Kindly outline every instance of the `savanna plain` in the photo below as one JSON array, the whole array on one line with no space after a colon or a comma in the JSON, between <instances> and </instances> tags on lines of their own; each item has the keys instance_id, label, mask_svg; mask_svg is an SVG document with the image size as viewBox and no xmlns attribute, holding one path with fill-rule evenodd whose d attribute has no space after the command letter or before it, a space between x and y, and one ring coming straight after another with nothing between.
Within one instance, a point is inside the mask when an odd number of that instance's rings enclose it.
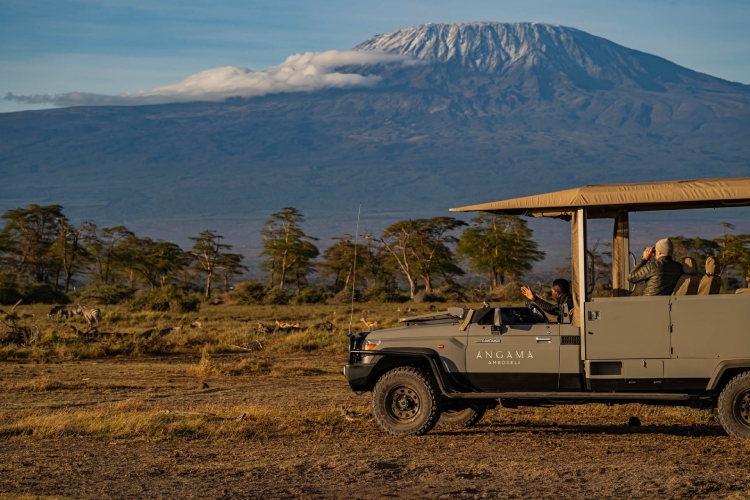
<instances>
[{"instance_id":1,"label":"savanna plain","mask_svg":"<svg viewBox=\"0 0 750 500\"><path fill-rule=\"evenodd\" d=\"M205 305L196 313L130 312L123 306L103 306L98 333L87 333L83 318L47 319L48 306L18 306L18 322L34 327L38 335L33 342L6 342L0 348L0 499L72 498L535 498L750 498L749 443L728 438L711 412L667 407L589 405L491 410L474 428L438 427L423 437L396 438L386 435L372 418L369 395L353 395L341 373L346 357L350 310L346 305L255 306ZM429 304L356 304L354 314L355 329L361 330L360 316L378 319L381 328L396 325L400 316L429 312ZM298 328L279 329L275 321L289 324ZM633 416L642 425L628 425Z\"/></svg>"}]
</instances>

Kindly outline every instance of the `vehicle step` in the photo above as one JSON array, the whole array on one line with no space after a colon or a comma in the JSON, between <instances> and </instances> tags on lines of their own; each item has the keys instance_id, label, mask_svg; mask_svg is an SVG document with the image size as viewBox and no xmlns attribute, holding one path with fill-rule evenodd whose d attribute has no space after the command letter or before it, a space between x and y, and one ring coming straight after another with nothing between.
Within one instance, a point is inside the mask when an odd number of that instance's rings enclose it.
<instances>
[{"instance_id":1,"label":"vehicle step","mask_svg":"<svg viewBox=\"0 0 750 500\"><path fill-rule=\"evenodd\" d=\"M484 392L480 393L455 393L446 395L450 398L463 399L522 399L579 400L583 399L592 400L658 400L685 401L698 398L695 394L672 393L638 393L634 392L622 393L600 392L507 392L493 393Z\"/></svg>"}]
</instances>

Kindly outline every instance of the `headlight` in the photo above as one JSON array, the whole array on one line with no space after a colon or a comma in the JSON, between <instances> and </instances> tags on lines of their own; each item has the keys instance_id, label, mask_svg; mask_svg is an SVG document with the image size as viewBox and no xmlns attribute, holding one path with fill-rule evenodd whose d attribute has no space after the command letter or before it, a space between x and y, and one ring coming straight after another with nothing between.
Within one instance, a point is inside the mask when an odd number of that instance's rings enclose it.
<instances>
[{"instance_id":1,"label":"headlight","mask_svg":"<svg viewBox=\"0 0 750 500\"><path fill-rule=\"evenodd\" d=\"M374 350L376 349L376 348L381 342L380 340L366 340L362 343L361 350L367 351Z\"/></svg>"}]
</instances>

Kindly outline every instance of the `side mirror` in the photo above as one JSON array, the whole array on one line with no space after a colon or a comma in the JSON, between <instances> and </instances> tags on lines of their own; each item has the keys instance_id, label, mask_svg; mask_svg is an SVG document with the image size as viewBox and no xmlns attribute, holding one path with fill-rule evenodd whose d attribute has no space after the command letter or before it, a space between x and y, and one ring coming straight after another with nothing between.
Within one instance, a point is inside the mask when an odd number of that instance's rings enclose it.
<instances>
[{"instance_id":1,"label":"side mirror","mask_svg":"<svg viewBox=\"0 0 750 500\"><path fill-rule=\"evenodd\" d=\"M567 303L562 303L560 307L560 322L563 324L570 324L572 319L570 311Z\"/></svg>"}]
</instances>

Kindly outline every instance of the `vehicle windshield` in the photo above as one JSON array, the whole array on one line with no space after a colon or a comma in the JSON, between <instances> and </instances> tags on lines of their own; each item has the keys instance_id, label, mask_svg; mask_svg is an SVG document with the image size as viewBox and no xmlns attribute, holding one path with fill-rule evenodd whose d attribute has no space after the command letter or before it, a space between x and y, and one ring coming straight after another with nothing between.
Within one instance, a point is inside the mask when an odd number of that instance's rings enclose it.
<instances>
[{"instance_id":1,"label":"vehicle windshield","mask_svg":"<svg viewBox=\"0 0 750 500\"><path fill-rule=\"evenodd\" d=\"M503 325L526 324L534 324L542 321L535 317L527 307L501 307L501 316ZM495 308L483 308L476 311L475 317L477 318L476 323L480 325L493 325L494 321L494 314Z\"/></svg>"}]
</instances>

